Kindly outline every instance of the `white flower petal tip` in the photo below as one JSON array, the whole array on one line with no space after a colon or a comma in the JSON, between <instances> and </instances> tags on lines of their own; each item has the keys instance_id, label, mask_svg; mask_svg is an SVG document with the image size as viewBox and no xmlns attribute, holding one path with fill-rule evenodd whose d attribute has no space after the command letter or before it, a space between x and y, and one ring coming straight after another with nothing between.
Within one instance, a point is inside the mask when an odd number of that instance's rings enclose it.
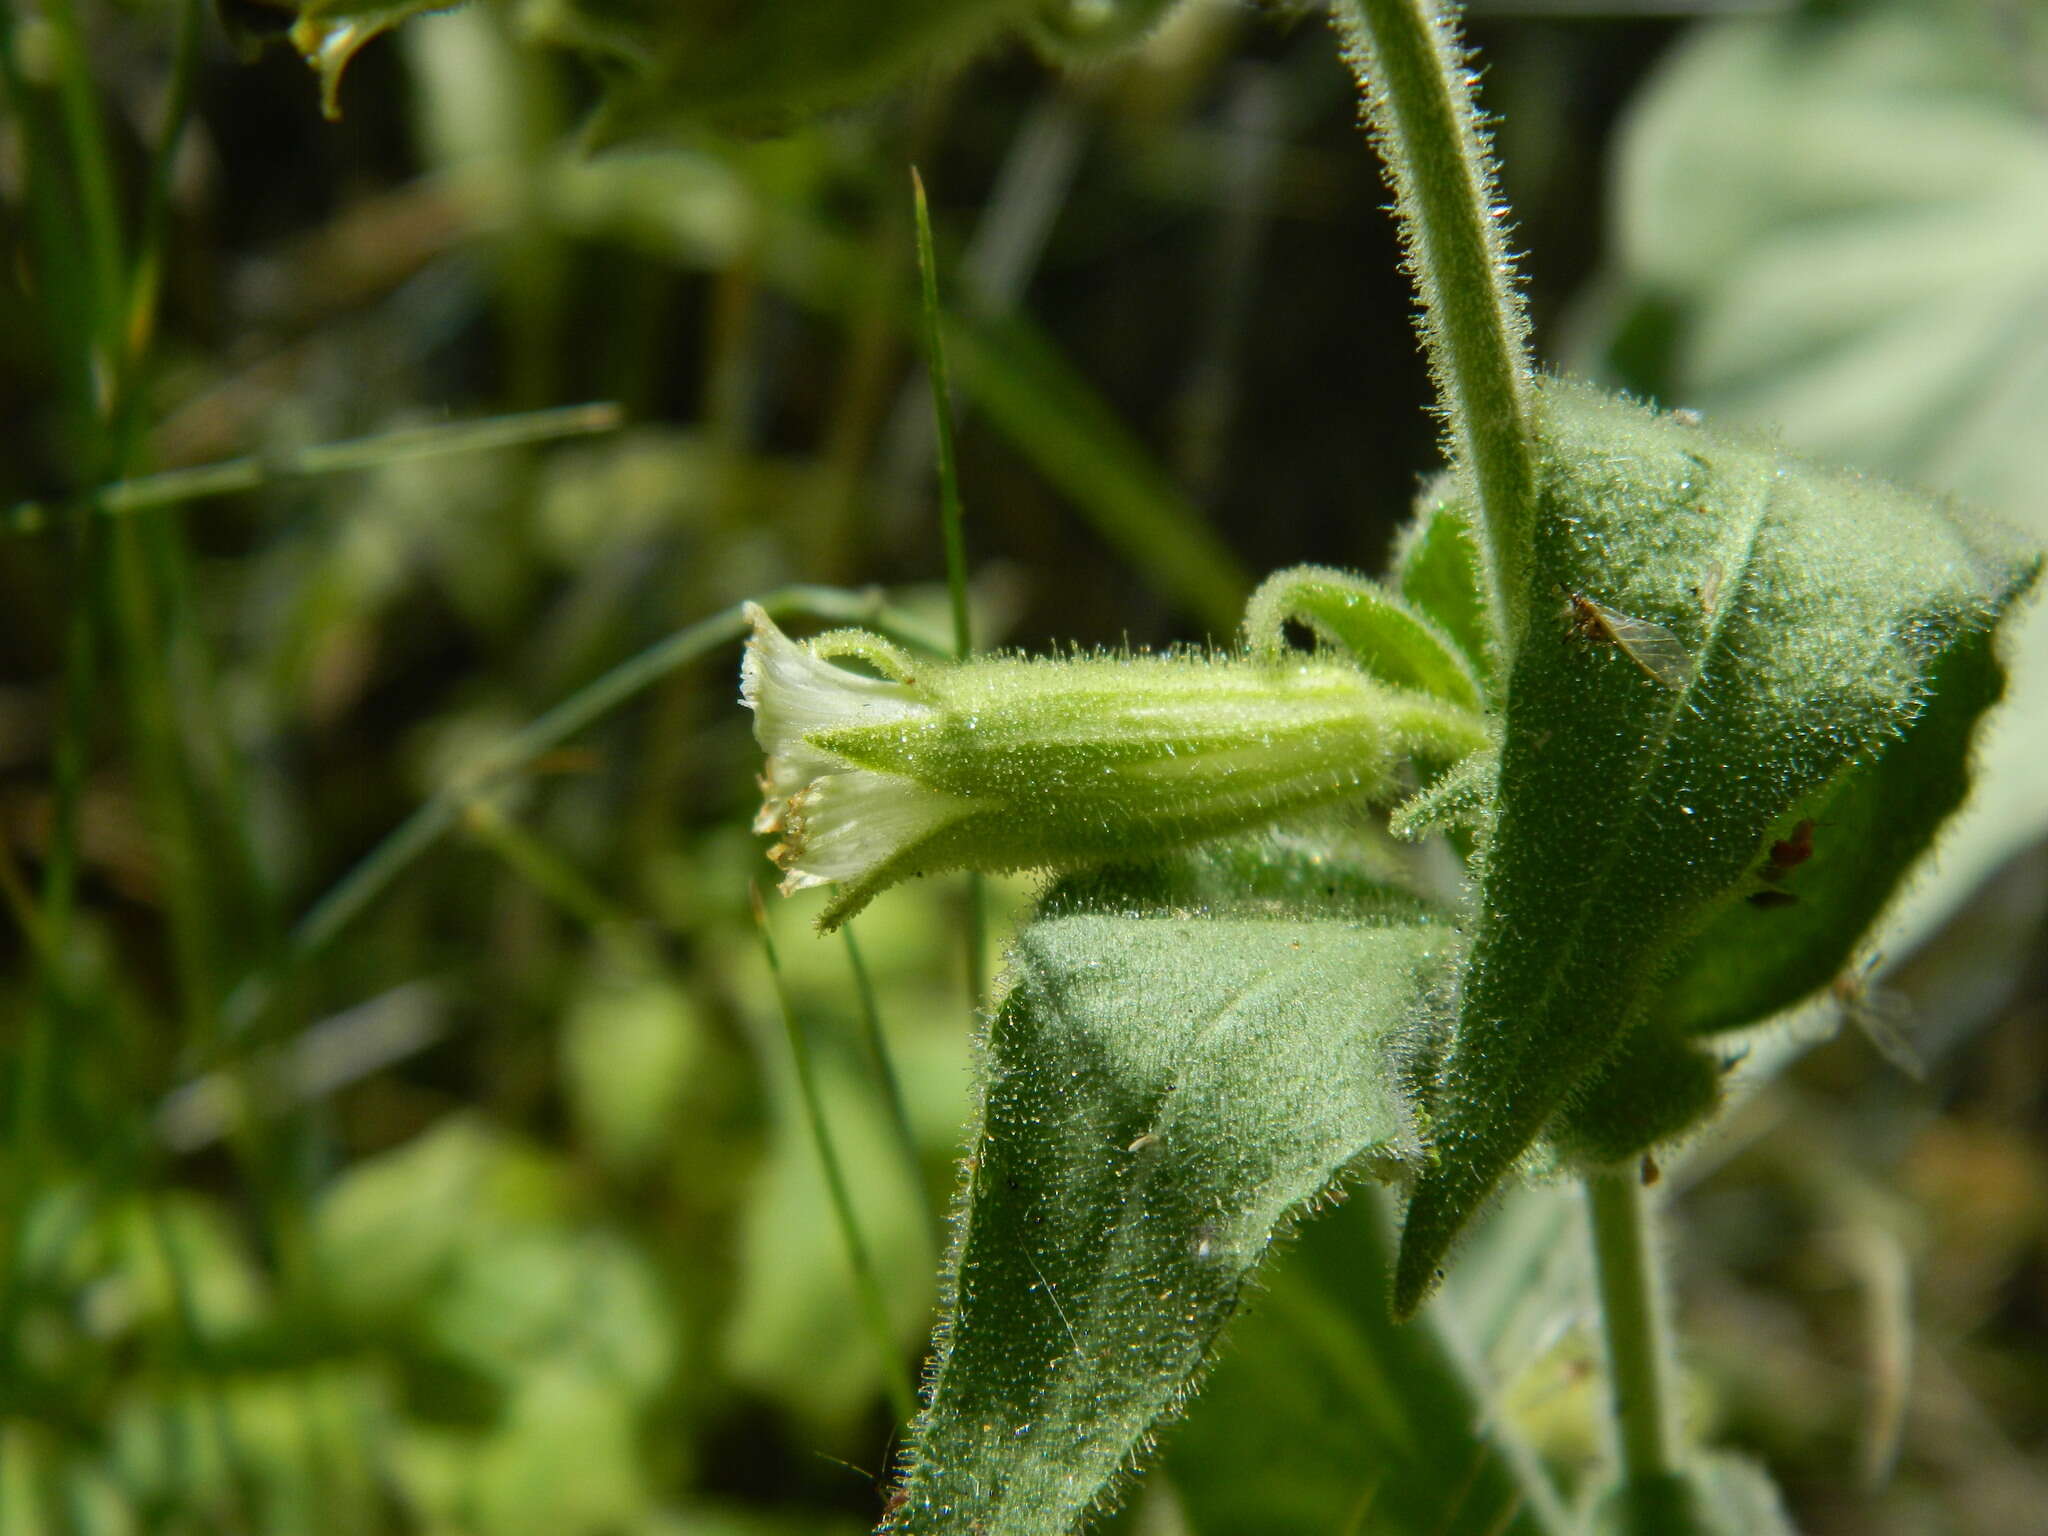
<instances>
[{"instance_id":1,"label":"white flower petal tip","mask_svg":"<svg viewBox=\"0 0 2048 1536\"><path fill-rule=\"evenodd\" d=\"M785 873L779 888L784 895L835 882L849 887L832 911L846 914L873 893L862 885L884 867L900 862L917 844L970 811L968 803L904 775L863 769L812 739L838 729L920 721L935 713L913 685L855 671L786 636L757 604L742 609L753 629L742 660L741 701L755 713L755 735L767 758L760 782L764 799L753 825L757 833L781 837L768 856ZM828 913L827 927L840 919Z\"/></svg>"}]
</instances>

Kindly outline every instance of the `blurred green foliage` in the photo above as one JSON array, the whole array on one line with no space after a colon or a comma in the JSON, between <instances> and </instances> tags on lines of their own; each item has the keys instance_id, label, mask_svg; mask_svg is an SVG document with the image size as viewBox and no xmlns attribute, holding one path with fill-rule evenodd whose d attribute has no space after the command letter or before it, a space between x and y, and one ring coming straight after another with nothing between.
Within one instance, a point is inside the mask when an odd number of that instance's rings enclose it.
<instances>
[{"instance_id":1,"label":"blurred green foliage","mask_svg":"<svg viewBox=\"0 0 2048 1536\"><path fill-rule=\"evenodd\" d=\"M0 1531L827 1534L871 1525L892 1440L747 910L756 752L734 698L733 651L714 648L512 774L485 771L514 733L661 637L786 582L888 583L906 623L942 630L926 397L912 374L908 162L932 186L955 341L978 632L1029 645L1223 636L1258 573L1306 559L1374 569L1433 450L1404 288L1345 76L1319 26L1193 3L1137 54L1064 79L1012 46L776 138L735 141L680 126L657 146L586 155L596 78L486 5L418 18L355 58L335 124L288 53L244 65L195 7L167 0L55 0L0 10L6 126L0 497L48 514L0 541L0 1133ZM1767 21L1478 19L1540 335L1569 310L1579 362L1665 400L1781 426L1792 446L1981 497L2040 534L2042 32L2026 6L1829 5ZM1770 1460L1812 1532L2013 1532L2048 1508L2048 1157L2037 945L2044 913L2037 694L2024 693L1988 749L1991 785L1901 930L1932 1086L1914 1090L1846 1040L1760 1087L1689 1169L1673 1169L1695 1417ZM969 1071L959 891L933 881L889 894L857 923L919 1157L908 1168L862 1041L848 952L775 911L784 964L908 1368L922 1352ZM1128 1522L1151 1531L1283 1530L1291 1462L1224 1456L1280 1424L1369 1426L1406 1411L1372 1295L1352 1289L1369 1208L1311 1223ZM1571 1492L1595 1456L1578 1232L1553 1190L1508 1201L1472 1241L1448 1299L1497 1399ZM594 398L620 401L631 424L608 438L391 462L114 516L92 492L128 476L248 455L285 467L311 443ZM460 810L339 930L293 927L429 795ZM1376 1472L1331 1476L1367 1433L1316 1462L1369 1530ZM1455 1494L1467 1460L1402 1472ZM182 90L194 111L174 154L157 153Z\"/></svg>"}]
</instances>

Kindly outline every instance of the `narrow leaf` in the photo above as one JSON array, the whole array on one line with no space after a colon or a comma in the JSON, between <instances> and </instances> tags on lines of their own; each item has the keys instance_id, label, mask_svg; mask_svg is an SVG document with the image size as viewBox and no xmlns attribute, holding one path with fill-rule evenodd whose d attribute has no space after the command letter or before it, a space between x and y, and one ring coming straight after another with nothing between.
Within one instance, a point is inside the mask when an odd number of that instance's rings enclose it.
<instances>
[{"instance_id":1,"label":"narrow leaf","mask_svg":"<svg viewBox=\"0 0 2048 1536\"><path fill-rule=\"evenodd\" d=\"M1322 640L1345 651L1365 670L1388 683L1437 695L1474 710L1482 702L1474 673L1448 636L1397 595L1368 578L1327 568L1300 566L1276 572L1260 585L1247 605L1244 625L1247 642L1255 654L1283 650L1287 623L1304 624Z\"/></svg>"},{"instance_id":2,"label":"narrow leaf","mask_svg":"<svg viewBox=\"0 0 2048 1536\"><path fill-rule=\"evenodd\" d=\"M1158 903L1163 886L1109 879L1060 889L1017 942L1011 991L986 1040L982 1118L971 1156L928 1405L913 1431L906 1481L894 1500L889 1530L988 1536L1052 1536L1072 1529L1146 1447L1152 1427L1188 1394L1248 1276L1286 1220L1365 1153L1393 1153L1408 1140L1398 1084L1401 1041L1420 992L1451 936L1411 901L1350 884L1334 891L1327 920L1272 915L1276 898L1205 902L1209 916L1182 916ZM1215 891L1214 867L1170 882L1174 898Z\"/></svg>"},{"instance_id":3,"label":"narrow leaf","mask_svg":"<svg viewBox=\"0 0 2048 1536\"><path fill-rule=\"evenodd\" d=\"M1422 499L1416 517L1403 536L1395 557L1393 580L1402 597L1436 624L1457 646L1483 681L1490 686L1494 675L1497 644L1485 598L1479 552L1468 520L1450 501L1454 481L1448 476L1440 478Z\"/></svg>"}]
</instances>

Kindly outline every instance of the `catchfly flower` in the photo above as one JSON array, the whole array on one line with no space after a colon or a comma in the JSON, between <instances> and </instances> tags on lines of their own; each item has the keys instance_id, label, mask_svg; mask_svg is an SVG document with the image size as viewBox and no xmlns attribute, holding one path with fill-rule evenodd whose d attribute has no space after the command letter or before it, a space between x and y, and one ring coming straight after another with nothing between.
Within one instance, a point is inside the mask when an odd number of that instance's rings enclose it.
<instances>
[{"instance_id":1,"label":"catchfly flower","mask_svg":"<svg viewBox=\"0 0 2048 1536\"><path fill-rule=\"evenodd\" d=\"M1183 653L1035 658L992 656L954 663L916 661L876 635L840 630L800 644L786 636L757 605L748 608L753 630L742 665L742 694L766 757L758 831L780 837L769 855L782 870L785 894L828 883L839 887L819 922L832 928L899 879L948 870L1062 869L1146 856L1354 796L1388 799L1404 786L1398 770L1411 755L1447 763L1487 744L1484 723L1476 712L1431 695L1388 686L1329 652L1254 658Z\"/></svg>"}]
</instances>

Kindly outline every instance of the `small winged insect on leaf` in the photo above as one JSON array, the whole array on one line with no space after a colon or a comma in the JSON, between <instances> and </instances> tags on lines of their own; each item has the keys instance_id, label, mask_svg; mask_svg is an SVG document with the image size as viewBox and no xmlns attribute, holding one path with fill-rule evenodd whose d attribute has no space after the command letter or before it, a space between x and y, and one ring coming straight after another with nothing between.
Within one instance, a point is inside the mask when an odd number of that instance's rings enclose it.
<instances>
[{"instance_id":1,"label":"small winged insect on leaf","mask_svg":"<svg viewBox=\"0 0 2048 1536\"><path fill-rule=\"evenodd\" d=\"M1830 994L1844 1015L1891 1065L1916 1082L1925 1080L1926 1067L1907 1033L1912 1013L1910 1001L1898 990L1871 985L1871 976L1882 958L1873 952L1844 971L1831 983Z\"/></svg>"},{"instance_id":2,"label":"small winged insect on leaf","mask_svg":"<svg viewBox=\"0 0 2048 1536\"><path fill-rule=\"evenodd\" d=\"M1682 643L1669 629L1649 621L1633 617L1576 592L1567 592L1568 614L1573 632L1589 642L1614 645L1653 680L1672 690L1682 690L1692 678L1693 659Z\"/></svg>"},{"instance_id":3,"label":"small winged insect on leaf","mask_svg":"<svg viewBox=\"0 0 2048 1536\"><path fill-rule=\"evenodd\" d=\"M1692 584L1692 592L1704 618L1711 620L1720 603L1725 580L1725 569L1719 562L1709 562L1702 572L1699 580Z\"/></svg>"}]
</instances>

